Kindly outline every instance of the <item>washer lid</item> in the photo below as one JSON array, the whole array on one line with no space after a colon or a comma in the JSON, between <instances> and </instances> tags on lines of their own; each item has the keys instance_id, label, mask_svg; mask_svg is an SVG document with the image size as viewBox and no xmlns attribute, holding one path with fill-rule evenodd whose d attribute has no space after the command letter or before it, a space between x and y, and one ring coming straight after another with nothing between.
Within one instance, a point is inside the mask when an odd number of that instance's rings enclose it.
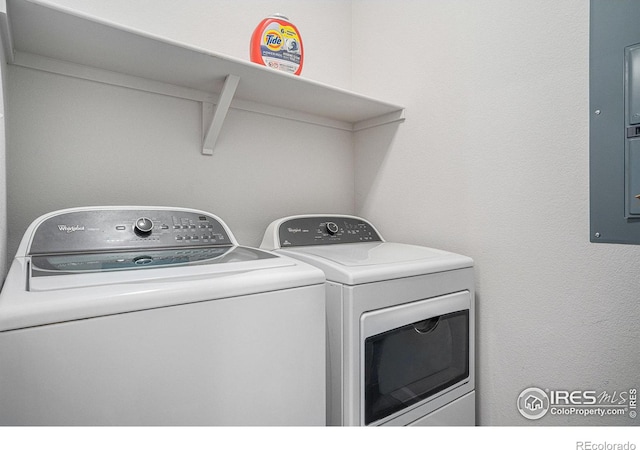
<instances>
[{"instance_id":1,"label":"washer lid","mask_svg":"<svg viewBox=\"0 0 640 450\"><path fill-rule=\"evenodd\" d=\"M328 280L350 285L380 281L458 269L472 267L474 261L468 257L440 250L419 246L398 243L382 242L299 247L292 249L282 249L277 252L305 261L322 269Z\"/></svg>"},{"instance_id":2,"label":"washer lid","mask_svg":"<svg viewBox=\"0 0 640 450\"><path fill-rule=\"evenodd\" d=\"M321 270L289 258L264 251L240 246L222 220L207 212L182 208L125 206L117 207L106 206L68 209L49 213L35 220L25 232L0 294L0 331L50 324L204 301L228 299L274 291L312 286L316 292L326 280Z\"/></svg>"},{"instance_id":3,"label":"washer lid","mask_svg":"<svg viewBox=\"0 0 640 450\"><path fill-rule=\"evenodd\" d=\"M43 291L76 288L154 279L161 277L178 278L186 274L211 273L223 273L241 268L255 270L255 264L247 265L241 263L260 262L259 268L291 266L291 261L268 252L246 247L234 246L219 246L145 251L141 250L120 252L77 254L43 255L29 257L27 291ZM171 269L173 268L184 270L164 271L158 272L157 269ZM184 271L188 267L194 267L189 271ZM224 264L232 264L226 268Z\"/></svg>"},{"instance_id":4,"label":"washer lid","mask_svg":"<svg viewBox=\"0 0 640 450\"><path fill-rule=\"evenodd\" d=\"M213 246L175 249L141 250L114 252L58 254L50 255L40 255L31 257L31 277L67 275L84 273L107 272L126 270L136 270L169 266L216 264L232 261L244 261L273 258L272 254L249 248L241 248L233 246Z\"/></svg>"},{"instance_id":5,"label":"washer lid","mask_svg":"<svg viewBox=\"0 0 640 450\"><path fill-rule=\"evenodd\" d=\"M9 330L171 306L183 305L205 301L242 301L240 297L276 291L313 286L319 290L325 280L324 274L319 269L284 256L244 247L235 247L214 262L199 264L173 264L137 270L85 271L44 271L40 268L34 270L42 272L39 276L32 276L31 257L15 258L12 264L0 296L0 332ZM305 290L300 290L301 302L305 299Z\"/></svg>"}]
</instances>

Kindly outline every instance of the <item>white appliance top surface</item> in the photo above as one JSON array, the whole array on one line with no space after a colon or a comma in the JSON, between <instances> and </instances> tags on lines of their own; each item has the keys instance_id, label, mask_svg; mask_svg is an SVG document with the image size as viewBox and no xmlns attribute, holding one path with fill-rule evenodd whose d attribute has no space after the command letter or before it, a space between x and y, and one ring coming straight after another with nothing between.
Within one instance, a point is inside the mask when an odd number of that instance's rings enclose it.
<instances>
[{"instance_id":1,"label":"white appliance top surface","mask_svg":"<svg viewBox=\"0 0 640 450\"><path fill-rule=\"evenodd\" d=\"M238 245L227 226L217 217L205 212L178 208L93 207L64 210L41 216L27 229L0 293L0 331L29 327L154 308L258 294L266 292L324 284L324 274L318 269L282 255Z\"/></svg>"},{"instance_id":2,"label":"white appliance top surface","mask_svg":"<svg viewBox=\"0 0 640 450\"><path fill-rule=\"evenodd\" d=\"M350 285L373 282L472 267L474 262L471 258L449 252L426 247L399 243L382 242L323 245L289 248L278 250L278 253L291 256L311 264L323 270L328 280Z\"/></svg>"},{"instance_id":3,"label":"white appliance top surface","mask_svg":"<svg viewBox=\"0 0 640 450\"><path fill-rule=\"evenodd\" d=\"M288 258L281 258L271 253L240 246L197 248L187 248L176 250L126 252L94 254L77 254L28 257L26 288L31 292L42 292L102 286L121 283L139 283L167 279L176 281L187 280L197 275L219 277L230 273L245 272L253 272L257 270L279 268L292 266L293 262Z\"/></svg>"},{"instance_id":4,"label":"white appliance top surface","mask_svg":"<svg viewBox=\"0 0 640 450\"><path fill-rule=\"evenodd\" d=\"M10 330L122 313L212 300L231 301L241 296L317 285L319 287L324 283L325 277L321 270L282 255L275 258L248 260L231 260L218 264L177 265L137 270L129 270L56 274L35 278L30 276L30 258L18 258L14 259L0 296L0 332Z\"/></svg>"}]
</instances>

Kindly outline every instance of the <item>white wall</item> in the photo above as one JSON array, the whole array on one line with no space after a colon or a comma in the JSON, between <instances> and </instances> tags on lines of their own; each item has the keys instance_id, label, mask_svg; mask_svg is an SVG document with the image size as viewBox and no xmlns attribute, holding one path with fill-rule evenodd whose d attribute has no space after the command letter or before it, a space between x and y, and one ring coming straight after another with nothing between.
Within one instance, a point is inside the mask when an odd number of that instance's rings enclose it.
<instances>
[{"instance_id":1,"label":"white wall","mask_svg":"<svg viewBox=\"0 0 640 450\"><path fill-rule=\"evenodd\" d=\"M358 212L374 221L387 239L445 248L472 256L477 264L479 421L485 425L533 425L517 413L514 402L524 388L624 390L637 386L640 354L637 350L640 304L637 292L640 249L633 246L596 245L588 243L588 2L584 0L481 0L404 0L242 1L60 0L56 2L194 45L246 59L250 33L261 18L276 11L288 14L301 30L307 55L303 76L407 105L407 121L397 129L388 125L356 134L356 166L348 133L232 110L213 157L199 154L199 112L197 103L11 67L8 74L8 196L10 257L27 224L39 214L58 208L88 204L172 204L207 209L222 216L245 244L256 245L267 222L285 214L326 211ZM621 418L596 419L570 416L545 418L537 424L632 424ZM271 146L283 126L289 133L290 143Z\"/></svg>"},{"instance_id":2,"label":"white wall","mask_svg":"<svg viewBox=\"0 0 640 450\"><path fill-rule=\"evenodd\" d=\"M0 145L0 286L2 286L7 268L7 198L6 167L6 145L5 102L6 70L6 62L4 56L4 52L0 50ZM3 45L1 38L0 40L0 46ZM6 9L6 4L1 6Z\"/></svg>"},{"instance_id":3,"label":"white wall","mask_svg":"<svg viewBox=\"0 0 640 450\"><path fill-rule=\"evenodd\" d=\"M640 247L589 244L588 121L588 0L521 0L447 0L413 1L353 0L353 88L361 93L381 95L405 105L407 118L396 133L382 129L359 133L356 146L356 211L376 223L387 239L422 244L456 251L474 257L477 270L479 420L484 425L579 424L637 425L637 420L622 418L545 417L536 423L523 418L516 409L517 396L526 387L573 390L622 391L638 386L640 363L638 318L640 314L639 281Z\"/></svg>"},{"instance_id":4,"label":"white wall","mask_svg":"<svg viewBox=\"0 0 640 450\"><path fill-rule=\"evenodd\" d=\"M227 222L240 242L247 245L259 245L265 228L271 220L285 215L323 211L354 212L352 133L231 109L212 157L200 155L201 128L200 103L70 78L13 66L8 67L8 163L9 257L13 256L25 228L39 215L59 208L100 204L129 204L183 206L211 211ZM159 35L247 60L251 33L263 18L275 12L287 13L300 29L306 51L316 55L303 67L303 76L347 88L350 82L351 5L337 0L321 2L295 1L144 1L59 0L55 3ZM335 25L329 35L324 24L330 21ZM323 52L325 44L339 51Z\"/></svg>"}]
</instances>

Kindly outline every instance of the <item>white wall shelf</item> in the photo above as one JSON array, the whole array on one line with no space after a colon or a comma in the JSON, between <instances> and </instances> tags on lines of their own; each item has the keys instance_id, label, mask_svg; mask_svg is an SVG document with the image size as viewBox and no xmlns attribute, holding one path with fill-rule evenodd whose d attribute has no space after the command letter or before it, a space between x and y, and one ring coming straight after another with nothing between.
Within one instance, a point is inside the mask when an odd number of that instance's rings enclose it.
<instances>
[{"instance_id":1,"label":"white wall shelf","mask_svg":"<svg viewBox=\"0 0 640 450\"><path fill-rule=\"evenodd\" d=\"M9 64L120 86L188 99L202 102L203 127L202 132L203 154L211 154L229 108L241 109L344 130L355 131L404 120L404 108L399 106L304 78L277 71L246 61L215 53L125 27L38 0L0 0L0 26L6 59Z\"/></svg>"}]
</instances>

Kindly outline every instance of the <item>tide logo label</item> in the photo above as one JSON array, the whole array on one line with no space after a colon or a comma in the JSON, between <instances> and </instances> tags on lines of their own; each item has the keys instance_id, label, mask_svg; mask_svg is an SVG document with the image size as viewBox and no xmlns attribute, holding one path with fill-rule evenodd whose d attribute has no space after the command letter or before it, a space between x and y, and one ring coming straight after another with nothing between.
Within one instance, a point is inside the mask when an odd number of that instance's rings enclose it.
<instances>
[{"instance_id":1,"label":"tide logo label","mask_svg":"<svg viewBox=\"0 0 640 450\"><path fill-rule=\"evenodd\" d=\"M278 31L274 30L268 30L264 35L263 40L263 44L271 50L275 51L279 51L283 44L283 40L282 36Z\"/></svg>"}]
</instances>

